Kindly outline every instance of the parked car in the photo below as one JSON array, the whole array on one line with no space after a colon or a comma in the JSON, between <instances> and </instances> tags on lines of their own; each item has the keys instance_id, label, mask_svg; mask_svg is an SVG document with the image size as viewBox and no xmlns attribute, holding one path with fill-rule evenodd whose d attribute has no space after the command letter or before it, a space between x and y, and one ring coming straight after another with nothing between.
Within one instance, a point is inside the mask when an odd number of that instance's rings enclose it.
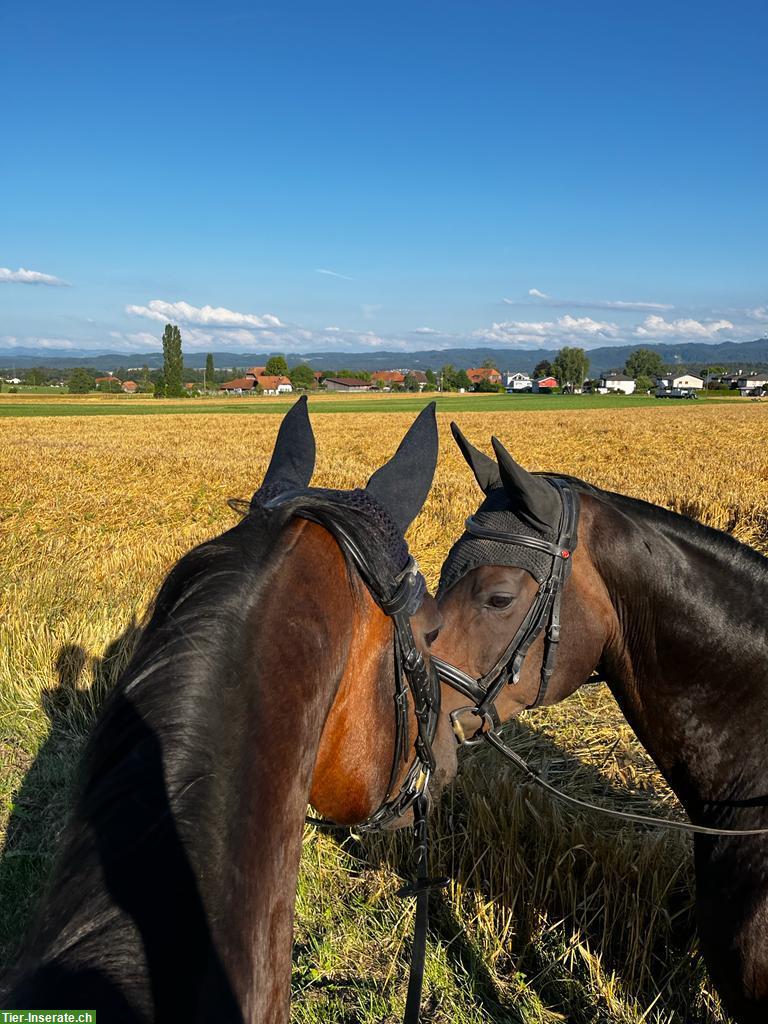
<instances>
[{"instance_id":1,"label":"parked car","mask_svg":"<svg viewBox=\"0 0 768 1024\"><path fill-rule=\"evenodd\" d=\"M661 387L656 389L655 396L657 398L690 399L698 400L698 395L694 390L687 388L665 388Z\"/></svg>"}]
</instances>

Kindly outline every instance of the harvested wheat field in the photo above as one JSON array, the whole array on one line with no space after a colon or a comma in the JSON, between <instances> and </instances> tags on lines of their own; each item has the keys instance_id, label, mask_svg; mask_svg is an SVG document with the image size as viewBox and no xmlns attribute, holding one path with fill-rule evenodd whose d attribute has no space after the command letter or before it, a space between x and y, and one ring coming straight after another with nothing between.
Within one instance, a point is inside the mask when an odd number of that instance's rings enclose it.
<instances>
[{"instance_id":1,"label":"harvested wheat field","mask_svg":"<svg viewBox=\"0 0 768 1024\"><path fill-rule=\"evenodd\" d=\"M278 416L228 415L5 419L0 437L1 606L0 665L0 826L5 847L0 862L0 953L10 957L55 850L67 803L76 758L99 703L127 660L138 623L165 571L190 547L235 522L225 498L249 496L261 480L279 423ZM435 898L423 1019L436 1022L724 1022L697 955L692 918L692 865L687 838L565 811L485 752L465 757L462 774L440 808L432 873L451 875L451 888ZM457 417L468 437L484 447L494 432L529 469L563 471L696 517L768 554L768 406L756 404L686 407L464 414ZM402 1011L413 908L395 898L397 867L408 846L402 839L344 841L307 829L297 911L293 1016L295 1021L395 1022ZM526 713L510 732L512 743L568 792L614 805L674 816L676 803L625 723L606 688L588 687L556 708ZM394 412L322 415L313 420L318 443L317 486L357 487L393 450L414 415ZM432 585L446 552L480 495L441 418L441 459L433 492L408 537Z\"/></svg>"}]
</instances>

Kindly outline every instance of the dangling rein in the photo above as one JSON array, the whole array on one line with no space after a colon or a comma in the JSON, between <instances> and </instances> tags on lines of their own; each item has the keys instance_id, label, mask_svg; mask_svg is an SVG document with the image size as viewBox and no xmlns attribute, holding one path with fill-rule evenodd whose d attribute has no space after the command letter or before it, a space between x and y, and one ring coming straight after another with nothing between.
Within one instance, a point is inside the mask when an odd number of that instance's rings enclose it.
<instances>
[{"instance_id":1,"label":"dangling rein","mask_svg":"<svg viewBox=\"0 0 768 1024\"><path fill-rule=\"evenodd\" d=\"M518 754L507 745L496 733L491 731L483 734L483 738L524 773L533 782L550 793L561 802L621 819L683 832L694 833L716 836L744 836L768 834L768 828L741 830L718 829L687 822L683 822L614 809L590 803L558 790L549 783Z\"/></svg>"}]
</instances>

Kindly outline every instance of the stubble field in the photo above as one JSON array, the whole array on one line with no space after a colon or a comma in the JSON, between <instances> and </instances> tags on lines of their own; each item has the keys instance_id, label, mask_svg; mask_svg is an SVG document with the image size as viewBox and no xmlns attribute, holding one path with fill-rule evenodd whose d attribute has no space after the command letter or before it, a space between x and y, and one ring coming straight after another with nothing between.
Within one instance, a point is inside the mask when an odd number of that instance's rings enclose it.
<instances>
[{"instance_id":1,"label":"stubble field","mask_svg":"<svg viewBox=\"0 0 768 1024\"><path fill-rule=\"evenodd\" d=\"M130 654L138 623L165 572L188 548L234 523L225 498L250 496L265 470L279 422L278 416L196 415L7 418L0 435L0 962L10 957L53 857L79 751L97 708ZM438 810L434 873L451 875L451 890L435 899L427 974L425 1020L471 1022L725 1022L697 955L692 918L692 869L689 842L678 835L619 826L602 817L567 813L484 752L464 758L462 774ZM495 432L527 468L563 471L699 518L768 554L768 405L716 405L458 414L467 435L483 447ZM295 1021L395 1022L402 1010L413 909L394 897L405 843L336 838L307 829L298 898L293 992ZM586 688L559 707L526 713L509 734L514 745L569 792L617 805L675 815L675 803L603 686ZM413 413L322 414L313 421L319 446L316 485L356 487L393 452ZM480 494L449 436L449 417L440 415L441 457L431 497L408 537L433 587L446 552Z\"/></svg>"}]
</instances>

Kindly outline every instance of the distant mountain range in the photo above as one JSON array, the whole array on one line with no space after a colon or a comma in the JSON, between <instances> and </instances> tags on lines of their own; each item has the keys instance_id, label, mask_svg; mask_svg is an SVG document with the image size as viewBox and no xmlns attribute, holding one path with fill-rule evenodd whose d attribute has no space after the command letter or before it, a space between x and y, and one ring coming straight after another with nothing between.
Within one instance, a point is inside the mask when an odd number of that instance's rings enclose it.
<instances>
[{"instance_id":1,"label":"distant mountain range","mask_svg":"<svg viewBox=\"0 0 768 1024\"><path fill-rule=\"evenodd\" d=\"M468 347L408 352L387 351L287 353L286 358L290 366L305 362L317 370L328 370L437 369L447 363L465 369L481 365L484 360L492 360L498 369L530 373L538 362L544 359L553 360L556 349L508 349ZM594 376L606 371L622 368L630 353L641 346L659 353L666 364L693 368L704 365L724 365L729 369L751 369L768 362L768 337L747 342L624 345L595 348L587 351L590 362L589 373ZM107 350L67 350L66 355L50 350L42 354L30 348L0 349L0 369L19 370L37 366L65 369L83 365L102 371L115 371L118 367L135 368L146 365L152 370L163 366L162 352L138 354ZM216 369L264 365L272 353L238 353L213 351ZM205 367L206 352L184 353L185 366L197 369Z\"/></svg>"}]
</instances>

